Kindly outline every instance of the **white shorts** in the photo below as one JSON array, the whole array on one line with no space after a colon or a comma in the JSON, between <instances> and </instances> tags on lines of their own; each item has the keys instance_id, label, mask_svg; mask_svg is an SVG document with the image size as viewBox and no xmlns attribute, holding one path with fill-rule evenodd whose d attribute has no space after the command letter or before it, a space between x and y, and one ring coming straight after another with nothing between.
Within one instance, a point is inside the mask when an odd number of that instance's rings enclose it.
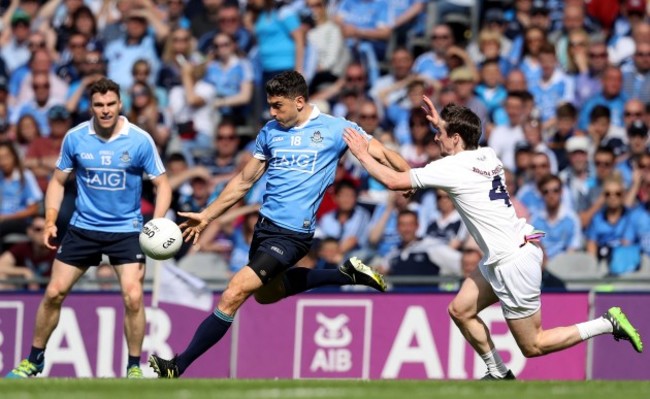
<instances>
[{"instance_id":1,"label":"white shorts","mask_svg":"<svg viewBox=\"0 0 650 399\"><path fill-rule=\"evenodd\" d=\"M519 319L527 317L537 312L541 305L540 298L541 288L543 252L538 246L529 243L520 248L515 255L495 266L487 266L481 263L479 267L482 274L489 283L500 301L505 319Z\"/></svg>"}]
</instances>

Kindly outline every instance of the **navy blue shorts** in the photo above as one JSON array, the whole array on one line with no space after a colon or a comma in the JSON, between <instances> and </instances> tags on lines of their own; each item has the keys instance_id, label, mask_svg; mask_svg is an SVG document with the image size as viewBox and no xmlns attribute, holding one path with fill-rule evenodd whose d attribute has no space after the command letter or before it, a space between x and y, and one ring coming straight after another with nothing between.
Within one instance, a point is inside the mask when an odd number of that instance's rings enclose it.
<instances>
[{"instance_id":1,"label":"navy blue shorts","mask_svg":"<svg viewBox=\"0 0 650 399\"><path fill-rule=\"evenodd\" d=\"M98 266L101 261L102 254L108 256L111 264L114 266L132 263L145 263L145 256L140 247L139 242L139 232L117 233L103 232L78 228L79 227L70 226L63 239L57 251L56 259L68 264L78 267Z\"/></svg>"},{"instance_id":2,"label":"navy blue shorts","mask_svg":"<svg viewBox=\"0 0 650 399\"><path fill-rule=\"evenodd\" d=\"M312 245L314 233L302 233L280 227L261 215L256 225L249 253L249 266L257 273L261 280L265 283L282 272L293 266L308 253Z\"/></svg>"}]
</instances>

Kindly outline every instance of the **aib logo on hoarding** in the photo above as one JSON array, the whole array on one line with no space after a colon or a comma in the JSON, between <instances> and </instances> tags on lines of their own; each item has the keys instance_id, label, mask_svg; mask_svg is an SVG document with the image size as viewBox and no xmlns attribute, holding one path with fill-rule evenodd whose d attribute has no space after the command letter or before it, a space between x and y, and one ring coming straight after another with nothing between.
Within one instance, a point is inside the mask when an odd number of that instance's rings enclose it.
<instances>
[{"instance_id":1,"label":"aib logo on hoarding","mask_svg":"<svg viewBox=\"0 0 650 399\"><path fill-rule=\"evenodd\" d=\"M357 300L306 299L298 301L297 306L296 333L293 374L294 378L368 378L370 362L370 343L372 315L372 302L368 300Z\"/></svg>"},{"instance_id":2,"label":"aib logo on hoarding","mask_svg":"<svg viewBox=\"0 0 650 399\"><path fill-rule=\"evenodd\" d=\"M0 301L0 375L3 375L10 371L21 360L21 350L23 331L22 332L24 310L22 302L14 301Z\"/></svg>"}]
</instances>

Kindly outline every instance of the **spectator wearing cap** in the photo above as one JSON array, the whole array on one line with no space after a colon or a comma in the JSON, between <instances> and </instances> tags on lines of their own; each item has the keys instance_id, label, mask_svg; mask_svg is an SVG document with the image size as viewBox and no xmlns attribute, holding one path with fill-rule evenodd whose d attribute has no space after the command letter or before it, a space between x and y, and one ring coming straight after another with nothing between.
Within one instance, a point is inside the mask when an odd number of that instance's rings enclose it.
<instances>
[{"instance_id":1,"label":"spectator wearing cap","mask_svg":"<svg viewBox=\"0 0 650 399\"><path fill-rule=\"evenodd\" d=\"M587 130L591 112L595 106L600 105L608 107L611 112L611 122L614 126L623 127L623 114L624 106L627 100L627 96L622 91L622 72L616 67L612 66L608 66L603 73L602 80L602 88L601 92L585 102L581 109L578 126L582 130Z\"/></svg>"},{"instance_id":2,"label":"spectator wearing cap","mask_svg":"<svg viewBox=\"0 0 650 399\"><path fill-rule=\"evenodd\" d=\"M629 99L637 99L645 103L650 102L650 43L647 37L645 41L636 43L636 48L633 57L633 65L626 68L623 74L623 92Z\"/></svg>"},{"instance_id":3,"label":"spectator wearing cap","mask_svg":"<svg viewBox=\"0 0 650 399\"><path fill-rule=\"evenodd\" d=\"M119 39L113 41L107 45L104 54L107 61L108 71L108 77L117 83L123 88L130 88L134 81L131 72L136 61L140 59L147 59L151 67L149 85L153 85L161 65L156 46L165 39L169 32L169 28L163 24L158 14L152 9L145 7L130 10L125 22L126 28L123 36ZM148 32L148 26L153 27L153 33Z\"/></svg>"},{"instance_id":4,"label":"spectator wearing cap","mask_svg":"<svg viewBox=\"0 0 650 399\"><path fill-rule=\"evenodd\" d=\"M589 154L592 152L590 139L585 136L571 136L565 143L565 150L568 157L568 166L559 173L559 176L565 186L570 192L573 203L573 209L580 209L586 207L580 204L586 204L589 190L588 183L591 174L589 164Z\"/></svg>"},{"instance_id":5,"label":"spectator wearing cap","mask_svg":"<svg viewBox=\"0 0 650 399\"><path fill-rule=\"evenodd\" d=\"M432 28L430 35L430 41L431 45L430 50L417 57L413 66L413 71L418 74L433 80L443 80L448 77L449 71L446 61L449 48L453 46L455 41L451 27L446 24L439 24Z\"/></svg>"},{"instance_id":6,"label":"spectator wearing cap","mask_svg":"<svg viewBox=\"0 0 650 399\"><path fill-rule=\"evenodd\" d=\"M648 128L642 121L634 121L626 130L627 134L628 150L624 157L617 162L616 170L620 172L626 187L628 187L632 184L634 171L639 162L639 158L648 150Z\"/></svg>"},{"instance_id":7,"label":"spectator wearing cap","mask_svg":"<svg viewBox=\"0 0 650 399\"><path fill-rule=\"evenodd\" d=\"M541 244L544 250L546 257L550 260L563 253L572 252L582 249L582 230L578 216L571 206L567 206L561 203L562 191L566 188L559 177L555 175L548 175L540 180L538 184L538 188L542 195L544 204L543 208L531 216L530 223L536 228L546 232L546 236L541 239Z\"/></svg>"},{"instance_id":8,"label":"spectator wearing cap","mask_svg":"<svg viewBox=\"0 0 650 399\"><path fill-rule=\"evenodd\" d=\"M48 122L47 113L51 107L61 101L51 96L51 83L49 74L40 72L33 75L30 80L31 88L34 93L34 99L26 101L16 108L10 115L10 124L15 126L20 118L24 115L28 114L33 116L37 121L40 131L43 136L49 136L50 131L50 127Z\"/></svg>"},{"instance_id":9,"label":"spectator wearing cap","mask_svg":"<svg viewBox=\"0 0 650 399\"><path fill-rule=\"evenodd\" d=\"M42 191L45 192L50 178L55 169L61 146L64 136L71 126L72 119L70 114L64 105L55 105L49 109L47 113L50 129L50 135L47 137L39 137L35 139L29 145L25 157L25 167L31 170L36 177Z\"/></svg>"},{"instance_id":10,"label":"spectator wearing cap","mask_svg":"<svg viewBox=\"0 0 650 399\"><path fill-rule=\"evenodd\" d=\"M19 1L12 1L9 7L5 11L1 19L2 24L5 28L0 32L0 58L4 59L8 72L12 72L19 67L25 64L29 60L30 52L28 46L30 34L31 17L24 11L18 7Z\"/></svg>"}]
</instances>

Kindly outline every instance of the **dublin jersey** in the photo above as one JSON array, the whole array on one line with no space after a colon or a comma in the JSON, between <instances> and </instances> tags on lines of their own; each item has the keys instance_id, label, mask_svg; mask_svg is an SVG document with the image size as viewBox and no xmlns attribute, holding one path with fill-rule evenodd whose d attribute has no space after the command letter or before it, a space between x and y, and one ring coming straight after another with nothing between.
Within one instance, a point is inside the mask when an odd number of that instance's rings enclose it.
<instances>
[{"instance_id":1,"label":"dublin jersey","mask_svg":"<svg viewBox=\"0 0 650 399\"><path fill-rule=\"evenodd\" d=\"M286 129L275 121L268 122L260 132L257 138L254 157L267 162L268 166L266 173L267 183L260 213L281 227L295 231L309 233L315 230L315 215L327 187L333 183L338 160L348 148L343 139L343 130L347 127L355 128L370 138L359 126L342 118L338 118L322 113L314 106L308 121L302 125Z\"/></svg>"},{"instance_id":2,"label":"dublin jersey","mask_svg":"<svg viewBox=\"0 0 650 399\"><path fill-rule=\"evenodd\" d=\"M162 174L165 170L155 145L151 136L137 126L130 124L125 117L121 117L124 123L119 133L106 142L95 133L92 120L81 124L70 130L64 138L59 159L56 164L57 168L67 173L76 171L76 180L78 192L75 211L69 224L80 228L108 232L133 232L140 231L142 227L142 216L140 206L143 174L152 179Z\"/></svg>"},{"instance_id":3,"label":"dublin jersey","mask_svg":"<svg viewBox=\"0 0 650 399\"><path fill-rule=\"evenodd\" d=\"M480 148L476 150L469 150L429 163L426 167L410 169L411 183L413 188L438 187L448 192L469 232L476 241L485 255L484 260L485 265L493 265L515 253L524 241L524 235L529 233L534 229L523 219L518 219L506 190L503 166L492 148Z\"/></svg>"}]
</instances>

